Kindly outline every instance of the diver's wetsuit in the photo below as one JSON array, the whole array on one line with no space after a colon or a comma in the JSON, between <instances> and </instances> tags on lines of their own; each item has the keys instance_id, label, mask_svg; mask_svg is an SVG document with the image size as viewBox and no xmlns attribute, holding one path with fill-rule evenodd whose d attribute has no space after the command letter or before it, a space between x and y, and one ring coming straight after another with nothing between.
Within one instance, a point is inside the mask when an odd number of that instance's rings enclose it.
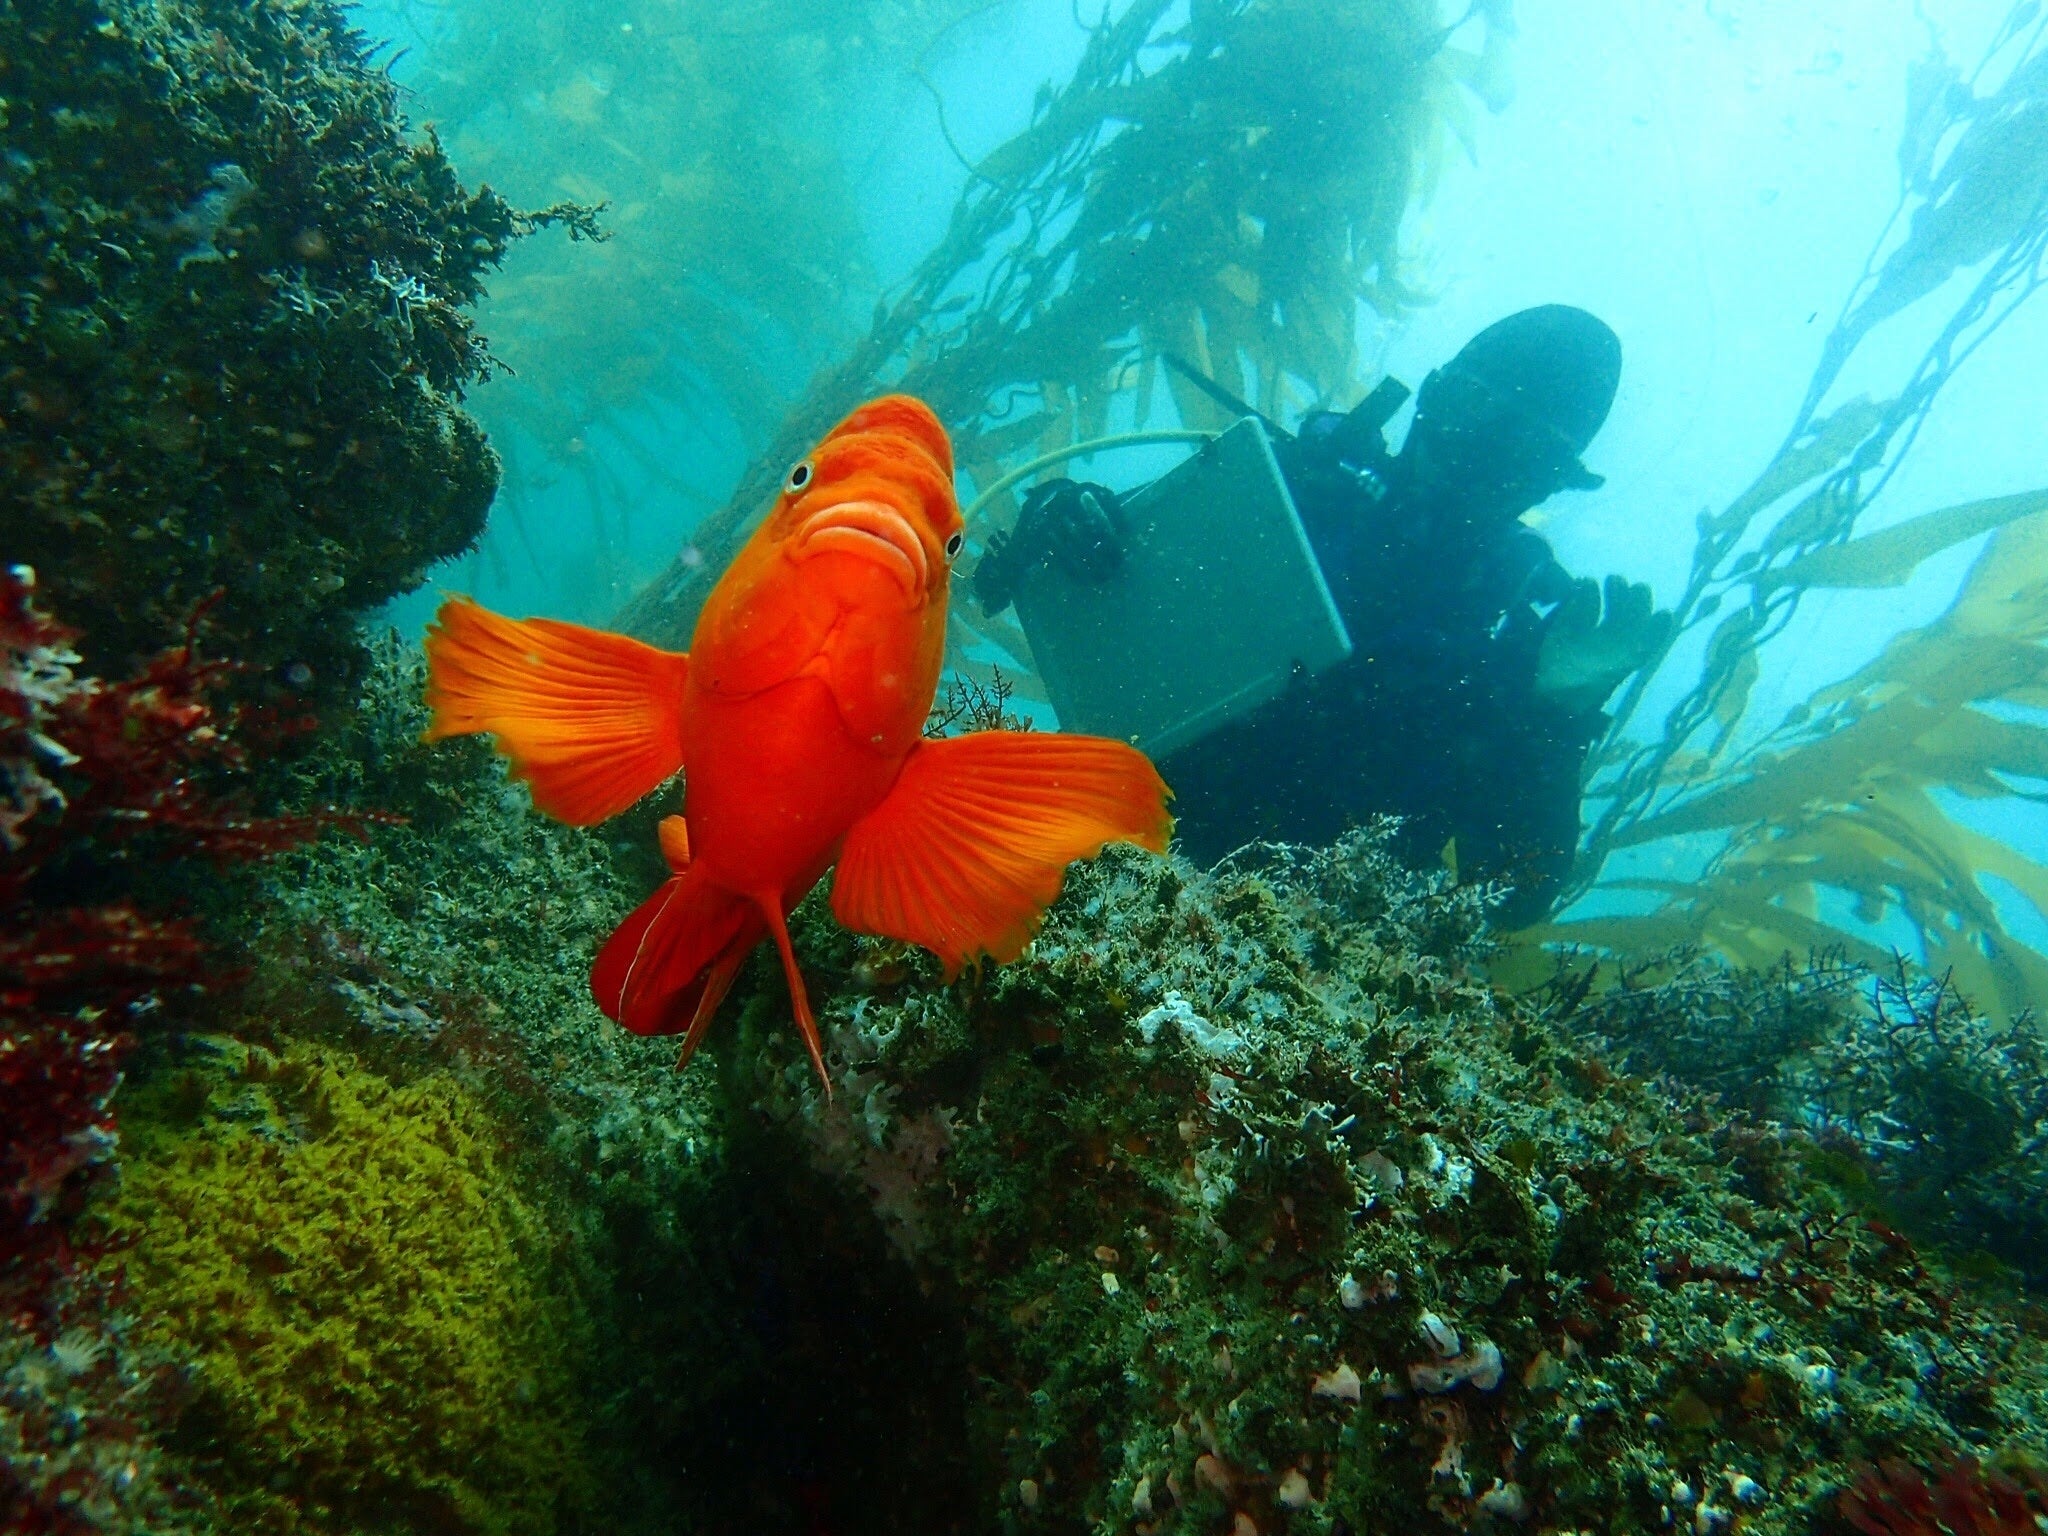
<instances>
[{"instance_id":1,"label":"diver's wetsuit","mask_svg":"<svg viewBox=\"0 0 2048 1536\"><path fill-rule=\"evenodd\" d=\"M1614 402L1622 362L1619 338L1592 314L1569 306L1544 304L1495 321L1423 382L1399 457L1388 454L1382 428L1408 391L1387 379L1348 414L1314 413L1296 434L1272 428L1274 452L1355 649L1352 657L1164 759L1183 850L1205 864L1254 839L1323 845L1380 813L1404 818L1398 849L1412 864L1436 864L1454 839L1458 874L1514 887L1497 920L1513 926L1542 916L1573 857L1579 833L1580 773L1588 746L1607 724L1600 707L1616 685L1664 644L1672 619L1652 612L1650 591L1610 576L1604 606L1596 583L1572 579L1519 516L1559 492L1603 484L1580 460ZM1115 579L1123 537L1114 491L1074 481L1051 481L1029 493L1013 539L996 536L974 579L985 612L1001 610L1021 576L1045 562L1086 584ZM1213 400L1251 410L1184 362L1168 361Z\"/></svg>"},{"instance_id":2,"label":"diver's wetsuit","mask_svg":"<svg viewBox=\"0 0 2048 1536\"><path fill-rule=\"evenodd\" d=\"M1452 839L1461 876L1509 881L1516 889L1498 919L1510 925L1538 918L1571 861L1579 832L1580 771L1587 746L1606 725L1599 709L1574 712L1539 695L1534 679L1548 612L1568 593L1570 579L1543 538L1514 521L1483 527L1429 516L1402 480L1396 460L1389 493L1378 502L1295 471L1288 475L1309 538L1355 647L1352 657L1167 758L1160 767L1176 795L1177 837L1191 858L1204 864L1255 838L1323 844L1377 813L1405 817L1396 847L1411 864L1434 865Z\"/></svg>"}]
</instances>

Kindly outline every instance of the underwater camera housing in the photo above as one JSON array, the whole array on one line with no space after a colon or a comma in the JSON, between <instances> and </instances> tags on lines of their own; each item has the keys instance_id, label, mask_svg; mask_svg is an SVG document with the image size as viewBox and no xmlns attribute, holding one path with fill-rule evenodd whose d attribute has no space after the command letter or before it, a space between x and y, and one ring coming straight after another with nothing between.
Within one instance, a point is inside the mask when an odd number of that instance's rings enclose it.
<instances>
[{"instance_id":1,"label":"underwater camera housing","mask_svg":"<svg viewBox=\"0 0 2048 1536\"><path fill-rule=\"evenodd\" d=\"M1150 756L1163 757L1282 692L1298 674L1319 672L1345 659L1353 650L1261 421L1246 417L1174 469L1122 499L1124 559L1111 579L1084 585L1048 562L1025 573L1014 594L1017 613L1063 729L1130 740Z\"/></svg>"}]
</instances>

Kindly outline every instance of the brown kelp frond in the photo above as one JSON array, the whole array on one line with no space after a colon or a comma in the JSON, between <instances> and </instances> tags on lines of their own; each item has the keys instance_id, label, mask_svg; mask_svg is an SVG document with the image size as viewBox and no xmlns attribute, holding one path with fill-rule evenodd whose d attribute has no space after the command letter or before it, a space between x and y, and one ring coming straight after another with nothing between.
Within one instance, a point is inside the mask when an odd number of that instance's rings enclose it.
<instances>
[{"instance_id":1,"label":"brown kelp frond","mask_svg":"<svg viewBox=\"0 0 2048 1536\"><path fill-rule=\"evenodd\" d=\"M659 641L687 634L704 590L793 457L857 401L885 384L929 399L955 434L957 462L977 487L993 483L1007 461L1101 435L1113 401L1126 400L1146 419L1161 352L1172 351L1251 393L1265 410L1345 395L1360 386L1355 340L1359 303L1399 307L1398 238L1402 214L1426 189L1478 82L1499 91L1499 54L1452 57L1432 5L1245 0L1196 7L1183 20L1166 0L1141 0L1095 30L1068 83L1043 94L1031 124L977 161L944 235L895 300L878 307L868 335L795 406L724 506L697 527L689 557L650 585L620 619L626 629ZM979 622L975 633L1022 655L1013 625ZM1206 424L1214 408L1195 396L1177 400L1185 419Z\"/></svg>"},{"instance_id":2,"label":"brown kelp frond","mask_svg":"<svg viewBox=\"0 0 2048 1536\"><path fill-rule=\"evenodd\" d=\"M2016 904L2048 915L2048 873L1962 819L1966 802L2033 796L2048 774L2048 734L2038 713L2048 682L2048 488L1923 512L1869 533L1861 527L1954 371L2048 279L2048 42L2019 7L1967 82L1938 54L1916 68L1909 93L1899 204L1844 307L1785 441L1750 488L1719 512L1703 516L1671 646L1622 691L1608 738L1588 762L1588 795L1597 807L1567 899L1607 893L1528 936L1634 954L1690 943L1750 965L1833 944L1872 964L1909 932L1928 966L1947 971L1977 1004L2009 1016L2048 987L2048 960L2011 931ZM1902 586L1932 555L1990 535L1947 613L1896 637L1852 676L1815 694L1770 729L1752 719L1751 702L1769 644L1786 630L1808 592ZM1847 358L1876 325L1967 272L1973 279L1930 344L1887 396L1828 403ZM1659 726L1642 717L1653 680L1688 635L1700 671Z\"/></svg>"},{"instance_id":3,"label":"brown kelp frond","mask_svg":"<svg viewBox=\"0 0 2048 1536\"><path fill-rule=\"evenodd\" d=\"M2012 794L2048 777L2048 736L2031 713L2048 688L2048 521L2032 516L1993 535L1949 610L1930 625L1902 633L1855 675L1818 693L1737 763L1724 766L1607 835L1607 850L1711 838L1700 876L1667 884L1609 879L1662 898L1651 916L1567 917L1538 931L1543 936L1639 953L1642 941L1702 943L1735 960L1769 966L1783 954L1843 941L1864 960L1880 958L1884 949L1864 931L1846 935L1823 910L1823 892L1870 929L1894 916L1909 924L1930 967L1952 968L1968 996L2009 1015L2048 989L2048 961L2010 934L2000 903L2009 894L2048 914L2048 872L2004 842L1965 826L1950 809L1958 799L1983 801Z\"/></svg>"}]
</instances>

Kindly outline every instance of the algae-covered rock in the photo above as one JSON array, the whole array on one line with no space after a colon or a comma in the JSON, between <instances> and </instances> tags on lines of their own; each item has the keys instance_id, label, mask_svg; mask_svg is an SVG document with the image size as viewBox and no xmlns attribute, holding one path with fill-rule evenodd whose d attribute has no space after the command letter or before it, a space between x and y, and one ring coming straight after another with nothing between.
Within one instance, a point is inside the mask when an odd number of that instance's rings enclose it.
<instances>
[{"instance_id":1,"label":"algae-covered rock","mask_svg":"<svg viewBox=\"0 0 2048 1536\"><path fill-rule=\"evenodd\" d=\"M524 1094L549 1122L534 1133L554 1146L564 1168L654 1182L706 1133L703 1080L674 1073L672 1044L633 1037L606 1021L590 996L587 971L598 946L635 903L604 832L566 827L534 812L528 794L482 740L423 743L425 667L419 651L387 636L367 646L370 664L348 718L293 767L294 792L307 801L381 817L360 839L334 838L289 851L267 867L264 890L241 921L251 947L292 974L276 979L285 993L340 1002L367 1035L494 1059L493 1077Z\"/></svg>"},{"instance_id":2,"label":"algae-covered rock","mask_svg":"<svg viewBox=\"0 0 2048 1536\"><path fill-rule=\"evenodd\" d=\"M1827 1152L1833 1175L1880 1202L1887 1220L1991 1266L2008 1268L2036 1291L2048 1287L2048 1029L2031 1013L1999 1022L1976 1011L1948 975L1928 976L1898 957L1883 974L1830 953L1762 972L1733 970L1683 949L1650 964L1623 968L1572 1013L1572 1020L1631 1070L1668 1075L1762 1118L1803 1123ZM1608 980L1606 968L1582 959L1563 968L1551 989L1587 991Z\"/></svg>"},{"instance_id":3,"label":"algae-covered rock","mask_svg":"<svg viewBox=\"0 0 2048 1536\"><path fill-rule=\"evenodd\" d=\"M947 1536L969 1485L960 1429L965 1376L950 1309L922 1295L861 1203L811 1168L801 1141L720 1119L715 1072L675 1072L675 1041L633 1037L601 1016L590 996L586 973L595 948L632 906L631 883L611 866L639 852L651 879L660 868L651 819L595 832L564 827L532 812L529 795L478 740L423 745L422 668L417 651L379 643L356 710L294 768L307 798L406 818L285 854L248 924L258 963L249 1005L262 1039L341 1039L368 1056L446 1065L494 1086L526 1147L541 1151L561 1188L591 1311L584 1414L601 1488L587 1528L618 1536L727 1531L897 1530Z\"/></svg>"},{"instance_id":4,"label":"algae-covered rock","mask_svg":"<svg viewBox=\"0 0 2048 1536\"><path fill-rule=\"evenodd\" d=\"M1271 851L1199 876L1181 864L1116 854L1077 872L1033 950L1018 964L945 988L915 955L840 934L814 901L800 936L829 1040L836 1095L820 1100L785 1022L786 998L764 974L738 1034L713 1041L759 1114L798 1133L871 1204L917 1271L957 1306L971 1380L971 1428L986 1523L1017 1532L1364 1532L1460 1529L1808 1531L1864 1458L1896 1456L1923 1467L2036 1441L2048 1416L2048 1352L2035 1317L1959 1291L1905 1240L1813 1174L1808 1139L1624 1077L1555 1018L1492 994L1475 973L1480 899L1396 868L1378 835L1361 834L1321 855Z\"/></svg>"},{"instance_id":5,"label":"algae-covered rock","mask_svg":"<svg viewBox=\"0 0 2048 1536\"><path fill-rule=\"evenodd\" d=\"M221 1505L223 1527L239 1531L548 1533L592 1497L573 1380L588 1324L562 1260L559 1222L508 1140L508 1127L449 1073L395 1082L338 1048L299 1042L279 1053L228 1044L157 1075L125 1102L129 1151L120 1192L103 1213L141 1334L192 1363L191 1399L171 1443Z\"/></svg>"},{"instance_id":6,"label":"algae-covered rock","mask_svg":"<svg viewBox=\"0 0 2048 1536\"><path fill-rule=\"evenodd\" d=\"M204 1494L182 1482L157 1443L156 1432L180 1394L181 1362L137 1339L132 1322L112 1306L111 1287L79 1266L53 1275L26 1306L18 1294L0 1334L0 1531L145 1532L150 1536L203 1536L215 1529Z\"/></svg>"},{"instance_id":7,"label":"algae-covered rock","mask_svg":"<svg viewBox=\"0 0 2048 1536\"><path fill-rule=\"evenodd\" d=\"M211 615L213 643L274 672L285 692L327 694L353 665L353 632L342 616L418 584L430 562L465 548L479 533L499 476L496 457L457 400L491 365L467 309L510 241L533 223L489 191L467 192L435 142L407 137L390 83L337 6L325 0L54 0L0 6L5 162L0 171L0 525L8 530L4 558L37 566L54 608L84 630L95 659L154 652L216 587L226 593Z\"/></svg>"},{"instance_id":8,"label":"algae-covered rock","mask_svg":"<svg viewBox=\"0 0 2048 1536\"><path fill-rule=\"evenodd\" d=\"M790 1027L779 969L760 956L698 1064L676 1075L671 1043L630 1038L596 1014L583 979L591 951L633 899L626 844L651 841L656 801L602 834L549 824L479 744L421 746L418 657L384 647L353 717L297 769L309 796L407 818L287 855L254 925L256 1041L338 1040L410 1078L491 1082L502 1125L557 1181L589 1323L583 1420L600 1488L588 1524L603 1530L1293 1532L1535 1528L1808 1531L1866 1457L1926 1467L2038 1438L2048 1360L2027 1313L1970 1295L1854 1200L1834 1152L1809 1136L1626 1078L1587 1034L1604 1016L1583 998L1504 1001L1481 981L1483 897L1399 870L1372 834L1322 854L1265 850L1209 874L1123 852L1081 869L1023 960L947 987L917 952L845 934L815 897L798 915L798 942L827 1026L836 1093L823 1104ZM143 1100L170 1103L177 1072L156 1072ZM533 1466L523 1498L560 1483L553 1465ZM410 1410L436 1423L443 1391Z\"/></svg>"}]
</instances>

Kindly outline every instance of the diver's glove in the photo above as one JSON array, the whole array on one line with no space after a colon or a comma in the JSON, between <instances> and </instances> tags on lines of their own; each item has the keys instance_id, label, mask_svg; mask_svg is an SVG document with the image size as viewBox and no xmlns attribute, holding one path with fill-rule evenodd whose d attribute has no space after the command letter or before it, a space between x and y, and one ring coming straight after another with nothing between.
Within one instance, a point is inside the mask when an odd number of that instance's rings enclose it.
<instances>
[{"instance_id":1,"label":"diver's glove","mask_svg":"<svg viewBox=\"0 0 2048 1536\"><path fill-rule=\"evenodd\" d=\"M1031 572L1050 564L1077 583L1097 586L1111 579L1121 567L1124 550L1125 521L1117 494L1098 484L1057 479L1040 483L1027 492L1013 533L994 533L972 579L975 596L984 613L993 616L1011 603L1019 586Z\"/></svg>"},{"instance_id":2,"label":"diver's glove","mask_svg":"<svg viewBox=\"0 0 2048 1536\"><path fill-rule=\"evenodd\" d=\"M1674 616L1668 611L1654 611L1650 586L1629 582L1617 574L1606 577L1604 618L1601 586L1589 577L1574 580L1569 594L1551 616L1539 652L1535 684L1538 694L1576 714L1598 710L1621 681L1654 658L1670 636Z\"/></svg>"}]
</instances>

